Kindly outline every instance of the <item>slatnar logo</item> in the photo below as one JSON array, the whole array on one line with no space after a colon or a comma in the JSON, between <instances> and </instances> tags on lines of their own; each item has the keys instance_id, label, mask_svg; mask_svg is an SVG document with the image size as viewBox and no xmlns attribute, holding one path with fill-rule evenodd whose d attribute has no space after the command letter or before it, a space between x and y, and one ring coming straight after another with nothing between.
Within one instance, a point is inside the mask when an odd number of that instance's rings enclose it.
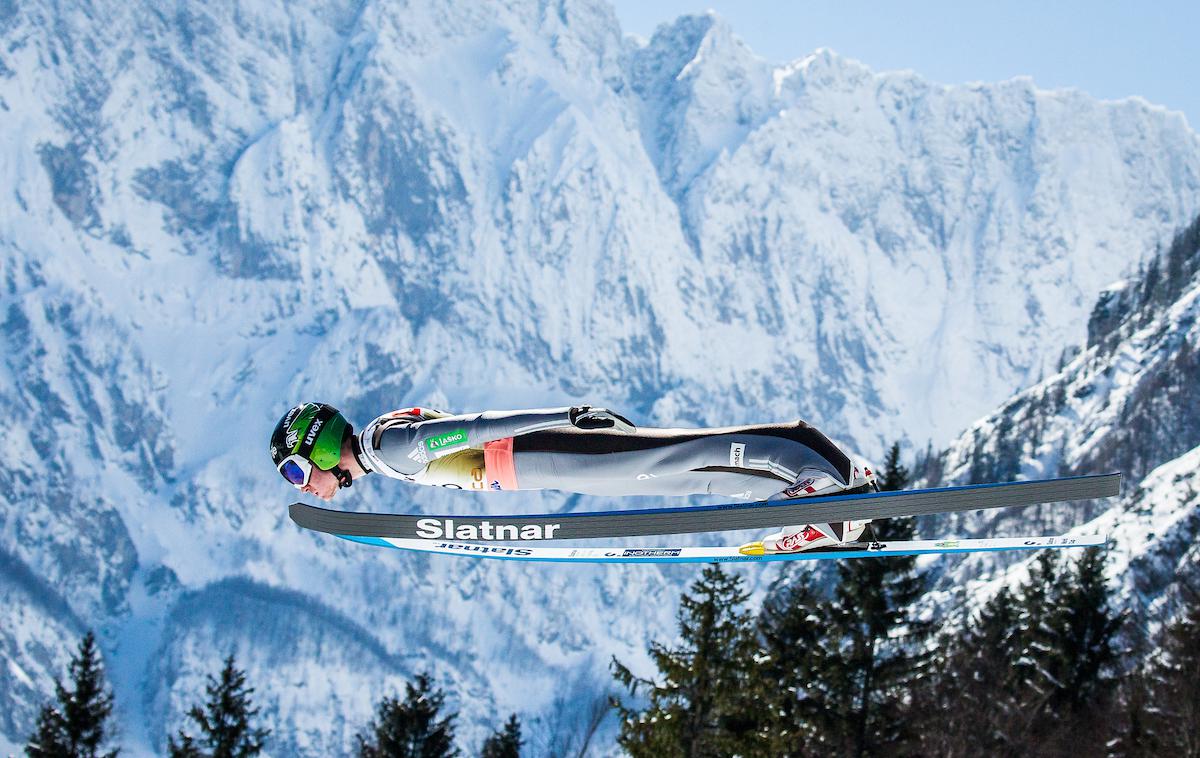
<instances>
[{"instance_id":1,"label":"slatnar logo","mask_svg":"<svg viewBox=\"0 0 1200 758\"><path fill-rule=\"evenodd\" d=\"M456 524L454 519L422 518L417 521L417 536L424 539L489 540L532 540L555 539L554 532L561 528L561 523L494 524L486 519L477 524L463 523Z\"/></svg>"}]
</instances>

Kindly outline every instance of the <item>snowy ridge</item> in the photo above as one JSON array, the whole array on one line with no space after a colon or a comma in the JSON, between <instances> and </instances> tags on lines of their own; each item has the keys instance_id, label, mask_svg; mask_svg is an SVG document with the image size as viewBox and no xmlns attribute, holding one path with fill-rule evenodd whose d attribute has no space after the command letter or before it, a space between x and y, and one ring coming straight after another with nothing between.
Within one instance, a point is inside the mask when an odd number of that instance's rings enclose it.
<instances>
[{"instance_id":1,"label":"snowy ridge","mask_svg":"<svg viewBox=\"0 0 1200 758\"><path fill-rule=\"evenodd\" d=\"M860 443L855 419L872 418L878 438L864 447L879 448L886 439L943 439L1052 367L1043 346L1077 343L1080 323L1100 289L1130 265L1129 251L1150 250L1167 230L1189 222L1197 207L1188 199L1164 216L1148 210L1123 175L1131 164L1150 170L1156 186L1195 186L1194 169L1161 162L1142 142L1154 132L1169 152L1195 143L1184 122L1125 120L1141 107L1135 102L1101 105L1077 92L1042 92L1024 78L991 86L938 87L907 73L878 74L825 50L785 67L770 67L735 42L719 19L684 19L632 56L668 84L645 92L653 121L670 137L650 143L664 185L680 205L685 233L704 267L687 285L752 344L766 335L787 335L808 353L774 380L783 395L812 397L816 418L837 419ZM670 155L706 155L703 174ZM1114 224L1107 205L1118 197L1128 208ZM682 36L692 57L671 58ZM1148 234L1134 231L1155 214L1160 220ZM763 357L734 353L743 364L760 365ZM746 83L722 89L711 81Z\"/></svg>"},{"instance_id":2,"label":"snowy ridge","mask_svg":"<svg viewBox=\"0 0 1200 758\"><path fill-rule=\"evenodd\" d=\"M897 437L940 443L1054 364L1062 345L1081 341L1087 309L1115 275L1134 275L1137 256L1200 209L1200 142L1181 117L1136 101L1100 104L1077 93L1039 91L1029 81L938 88L911 74L878 74L826 50L782 67L761 61L716 17L683 18L641 46L625 39L604 2L266 3L95 3L67 8L36 1L0 6L0 171L10 179L0 219L0 402L7 410L0 484L0 549L30 582L5 577L0 646L16 685L0 691L6 739L19 743L83 626L96 626L114 679L129 755L158 753L180 707L233 647L280 735L276 754L336 750L370 717L368 704L424 669L460 698L463 745L474 746L512 711L521 713L536 751L580 731L609 682L610 654L644 671L646 640L671 637L677 593L695 574L687 569L475 567L420 557L385 556L293 529L282 511L290 492L268 467L264 440L288 404L313 397L339 405L360 425L382 411L412 402L457 410L589 402L614 406L647 425L750 423L802 416L868 455ZM546 493L475 499L366 480L344 507L445 513L592 510L612 504ZM347 721L321 729L310 724L322 698L339 698ZM223 621L222 609L273 619L261 633ZM379 663L371 673L352 670L350 653ZM278 637L296 641L294 657L278 658ZM756 568L746 574L757 588L774 577Z\"/></svg>"},{"instance_id":3,"label":"snowy ridge","mask_svg":"<svg viewBox=\"0 0 1200 758\"><path fill-rule=\"evenodd\" d=\"M1177 590L1184 584L1193 586L1200 577L1200 554L1196 539L1200 532L1200 479L1197 467L1200 462L1200 446L1152 471L1127 499L1128 505L1123 509L1113 509L1091 522L1091 526L1107 530L1116 536L1114 558L1108 569L1107 575L1129 607L1142 615L1149 631L1178 615Z\"/></svg>"},{"instance_id":4,"label":"snowy ridge","mask_svg":"<svg viewBox=\"0 0 1200 758\"><path fill-rule=\"evenodd\" d=\"M1140 278L1121 283L1103 292L1092 315L1091 344L1051 378L1015 396L994 414L978 422L944 452L924 464L924 481L947 483L995 481L1117 470L1125 472L1127 485L1120 501L1041 506L1010 514L979 513L937 518L927 526L939 533L1002 535L1015 522L1040 529L1109 532L1114 538L1109 574L1123 602L1141 612L1165 604L1168 609L1177 583L1194 581L1197 567L1195 546L1200 530L1195 464L1200 444L1200 404L1193 389L1200 372L1195 346L1200 334L1200 218L1151 258ZM943 588L983 571L984 561L972 558L942 578Z\"/></svg>"}]
</instances>

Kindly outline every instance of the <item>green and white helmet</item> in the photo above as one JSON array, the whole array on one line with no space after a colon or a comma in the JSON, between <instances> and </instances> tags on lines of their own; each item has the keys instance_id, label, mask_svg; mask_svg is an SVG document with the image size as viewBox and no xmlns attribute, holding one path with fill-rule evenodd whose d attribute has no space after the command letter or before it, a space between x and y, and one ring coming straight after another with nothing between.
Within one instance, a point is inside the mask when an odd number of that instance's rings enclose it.
<instances>
[{"instance_id":1,"label":"green and white helmet","mask_svg":"<svg viewBox=\"0 0 1200 758\"><path fill-rule=\"evenodd\" d=\"M334 472L341 481L350 477L338 467L343 441L353 433L353 427L337 409L322 403L303 403L292 408L280 419L273 432L270 442L270 450L273 462L278 469L290 456L298 456L320 469ZM281 473L291 482L290 477L280 468Z\"/></svg>"}]
</instances>

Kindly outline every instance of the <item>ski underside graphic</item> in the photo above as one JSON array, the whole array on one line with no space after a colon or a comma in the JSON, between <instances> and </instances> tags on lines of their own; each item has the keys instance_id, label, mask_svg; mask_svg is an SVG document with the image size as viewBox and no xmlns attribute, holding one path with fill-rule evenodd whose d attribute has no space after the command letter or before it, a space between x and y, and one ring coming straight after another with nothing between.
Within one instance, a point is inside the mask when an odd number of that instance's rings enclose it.
<instances>
[{"instance_id":1,"label":"ski underside graphic","mask_svg":"<svg viewBox=\"0 0 1200 758\"><path fill-rule=\"evenodd\" d=\"M487 543L413 539L342 536L346 539L365 544L396 548L416 552L518 561L579 563L681 563L750 562L789 560L808 560L1023 550L1096 546L1106 544L1106 535L1018 537L982 539L911 540L847 543L793 553L745 554L737 547L635 547L615 546L582 548L496 545Z\"/></svg>"},{"instance_id":2,"label":"ski underside graphic","mask_svg":"<svg viewBox=\"0 0 1200 758\"><path fill-rule=\"evenodd\" d=\"M1111 497L1120 493L1120 473L1054 479L777 501L577 513L483 516L441 516L410 514L347 513L293 502L288 512L297 525L362 543L430 553L510 560L602 563L768 561L1076 547L1105 544L1104 535L923 540L847 543L796 553L749 555L734 547L544 547L531 544L554 540L605 539L750 529L774 529L787 524L847 521L923 515Z\"/></svg>"}]
</instances>

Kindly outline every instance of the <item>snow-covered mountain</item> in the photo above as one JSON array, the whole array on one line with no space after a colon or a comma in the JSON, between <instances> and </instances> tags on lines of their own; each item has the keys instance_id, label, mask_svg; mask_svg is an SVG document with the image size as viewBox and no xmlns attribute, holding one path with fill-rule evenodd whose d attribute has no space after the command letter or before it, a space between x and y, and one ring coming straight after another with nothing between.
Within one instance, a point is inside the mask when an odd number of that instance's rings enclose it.
<instances>
[{"instance_id":1,"label":"snow-covered mountain","mask_svg":"<svg viewBox=\"0 0 1200 758\"><path fill-rule=\"evenodd\" d=\"M608 656L644 666L646 640L673 635L674 601L692 570L621 567L546 570L382 554L295 530L282 511L291 494L266 463L266 439L279 414L301 398L332 401L360 422L408 402L464 410L587 402L611 405L650 425L739 423L802 416L869 455L897 437L938 444L1054 367L1064 346L1080 342L1095 298L1200 209L1200 140L1181 117L1137 100L1103 104L1074 91L1043 92L1027 80L944 88L909 73L876 73L826 50L782 66L756 58L716 16L684 17L643 44L626 39L603 1L403 2L48 3L0 4L0 170L9 182L0 217L0 303L5 466L0 469L2 732L19 742L85 626L97 627L115 679L126 745L153 752L224 655L234 650L275 729L274 754L336 754L368 720L372 703L423 669L461 699L463 744L474 746L512 711L522 713L535 752L564 751L604 694ZM356 487L345 508L507 512L593 508L597 501L548 493L475 499L375 482ZM773 575L757 568L746 575L761 585Z\"/></svg>"},{"instance_id":2,"label":"snow-covered mountain","mask_svg":"<svg viewBox=\"0 0 1200 758\"><path fill-rule=\"evenodd\" d=\"M924 464L924 484L967 483L1119 471L1126 477L1121 498L1108 501L1049 505L998 514L981 512L929 519L926 529L963 534L1012 532L1015 523L1053 532L1108 533L1113 537L1108 575L1120 601L1152 624L1174 614L1179 584L1200 581L1200 498L1200 398L1195 391L1200 369L1200 217L1155 254L1137 275L1114 283L1101 294L1089 320L1087 345L1055 375L1017 395L966 431L951 446ZM950 571L951 562L943 562L940 589L978 600L988 596L967 580L978 577L992 583L992 562L970 557ZM1020 571L1006 581L1020 580Z\"/></svg>"}]
</instances>

